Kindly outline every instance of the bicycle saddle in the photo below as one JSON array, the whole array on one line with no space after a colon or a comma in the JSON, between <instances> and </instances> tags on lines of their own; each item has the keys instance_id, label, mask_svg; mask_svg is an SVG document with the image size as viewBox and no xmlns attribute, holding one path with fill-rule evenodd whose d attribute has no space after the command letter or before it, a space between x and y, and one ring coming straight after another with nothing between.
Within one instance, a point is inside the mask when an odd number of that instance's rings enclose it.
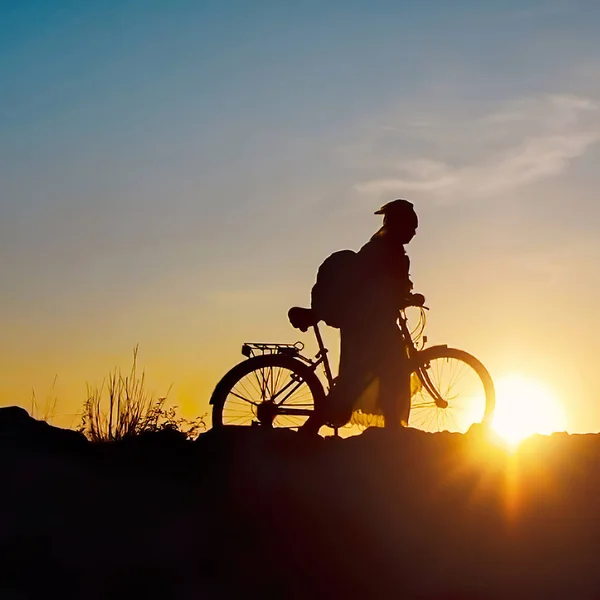
<instances>
[{"instance_id":1,"label":"bicycle saddle","mask_svg":"<svg viewBox=\"0 0 600 600\"><path fill-rule=\"evenodd\" d=\"M300 331L305 332L311 327L316 325L318 321L315 316L313 310L309 308L293 307L288 312L288 318L292 326Z\"/></svg>"}]
</instances>

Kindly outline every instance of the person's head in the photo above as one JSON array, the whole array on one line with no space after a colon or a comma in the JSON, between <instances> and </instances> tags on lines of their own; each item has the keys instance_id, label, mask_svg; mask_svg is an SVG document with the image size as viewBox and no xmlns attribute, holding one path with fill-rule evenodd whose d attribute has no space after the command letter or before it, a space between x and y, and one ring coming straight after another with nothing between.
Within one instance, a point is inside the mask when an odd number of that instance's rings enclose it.
<instances>
[{"instance_id":1,"label":"person's head","mask_svg":"<svg viewBox=\"0 0 600 600\"><path fill-rule=\"evenodd\" d=\"M418 219L412 203L403 199L397 199L382 206L375 214L383 215L384 219L382 228L385 233L392 236L401 244L407 244L412 240L416 233L418 225Z\"/></svg>"}]
</instances>

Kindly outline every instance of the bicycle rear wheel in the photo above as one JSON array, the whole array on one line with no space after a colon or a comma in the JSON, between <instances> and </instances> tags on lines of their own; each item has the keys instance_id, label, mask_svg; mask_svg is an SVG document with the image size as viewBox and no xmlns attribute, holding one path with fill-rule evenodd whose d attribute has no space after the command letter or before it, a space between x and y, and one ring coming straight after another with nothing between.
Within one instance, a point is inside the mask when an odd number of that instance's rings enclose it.
<instances>
[{"instance_id":1,"label":"bicycle rear wheel","mask_svg":"<svg viewBox=\"0 0 600 600\"><path fill-rule=\"evenodd\" d=\"M250 358L240 363L228 372L217 385L209 403L213 405L212 418L213 427L220 427L224 425L258 425L273 427L296 429L304 423L317 405L324 401L325 395L322 384L312 369L299 360L289 356L274 354L269 354Z\"/></svg>"},{"instance_id":2,"label":"bicycle rear wheel","mask_svg":"<svg viewBox=\"0 0 600 600\"><path fill-rule=\"evenodd\" d=\"M492 379L488 371L480 361L468 353L458 349L441 346L434 346L418 353L416 367L411 377L411 406L408 426L430 432L448 431L464 433L475 423L490 424L495 406L495 391Z\"/></svg>"}]
</instances>

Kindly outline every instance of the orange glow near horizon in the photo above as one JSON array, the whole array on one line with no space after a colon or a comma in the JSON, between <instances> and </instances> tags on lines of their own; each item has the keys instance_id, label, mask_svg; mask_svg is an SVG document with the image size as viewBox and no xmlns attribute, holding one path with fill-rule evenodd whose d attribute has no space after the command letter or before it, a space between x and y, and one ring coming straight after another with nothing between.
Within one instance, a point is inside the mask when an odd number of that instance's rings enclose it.
<instances>
[{"instance_id":1,"label":"orange glow near horizon","mask_svg":"<svg viewBox=\"0 0 600 600\"><path fill-rule=\"evenodd\" d=\"M497 400L495 413L492 424L492 428L511 448L515 448L525 439L534 434L550 434L556 431L565 431L567 424L567 420L563 407L552 391L541 383L516 374L503 377L497 381L496 388Z\"/></svg>"}]
</instances>

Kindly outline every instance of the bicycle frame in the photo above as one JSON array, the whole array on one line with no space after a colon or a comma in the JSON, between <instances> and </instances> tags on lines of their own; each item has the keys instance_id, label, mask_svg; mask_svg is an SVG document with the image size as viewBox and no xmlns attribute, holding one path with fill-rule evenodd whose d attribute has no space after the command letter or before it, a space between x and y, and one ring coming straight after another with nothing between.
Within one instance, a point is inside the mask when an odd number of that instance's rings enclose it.
<instances>
[{"instance_id":1,"label":"bicycle frame","mask_svg":"<svg viewBox=\"0 0 600 600\"><path fill-rule=\"evenodd\" d=\"M423 367L423 365L419 365L414 370L423 386L434 400L436 404L439 408L447 408L448 402L440 394L432 382L427 371ZM410 361L415 361L419 351L414 342L408 328L407 321L404 311L400 311L399 324ZM427 341L427 337L423 335L423 346Z\"/></svg>"},{"instance_id":2,"label":"bicycle frame","mask_svg":"<svg viewBox=\"0 0 600 600\"><path fill-rule=\"evenodd\" d=\"M408 326L405 312L402 310L399 314L398 323L407 353L409 362L416 361L419 351L422 350L427 340L426 336L423 337L423 347L417 348L413 340ZM319 350L316 356L317 362L308 361L313 365L315 370L323 362L325 374L329 385L330 390L334 381L327 355L328 350L324 345L318 324L313 327ZM448 402L443 398L435 387L423 365L420 365L414 369L421 383L433 399L439 408L447 408Z\"/></svg>"},{"instance_id":3,"label":"bicycle frame","mask_svg":"<svg viewBox=\"0 0 600 600\"><path fill-rule=\"evenodd\" d=\"M330 388L334 380L327 355L328 351L324 344L318 324L314 324L313 328L319 350L314 358L319 359L315 362L305 359L316 368L323 362L325 374ZM398 320L400 328L409 359L413 359L419 351L412 340L411 334L408 328L406 316L401 312ZM424 337L424 343L428 339Z\"/></svg>"},{"instance_id":4,"label":"bicycle frame","mask_svg":"<svg viewBox=\"0 0 600 600\"><path fill-rule=\"evenodd\" d=\"M328 357L329 350L325 346L318 324L314 324L313 329L318 347L316 355L312 359L300 354L304 347L300 341L295 344L281 344L247 343L242 346L242 354L249 358L254 356L254 350L264 353L271 353L288 354L306 364L314 372L322 365L329 392L333 386L335 381ZM293 386L299 379L292 378L289 382L270 399L270 405L276 409L278 415L301 416L310 416L313 410L290 406L286 406L285 402L298 388ZM417 348L409 330L405 313L401 311L399 315L398 323L407 353L409 361L415 361L421 349ZM414 369L421 383L440 408L445 408L448 402L443 399L431 381L426 370L420 365ZM426 336L423 336L423 346L427 340ZM268 386L269 382L265 380L264 387Z\"/></svg>"}]
</instances>

